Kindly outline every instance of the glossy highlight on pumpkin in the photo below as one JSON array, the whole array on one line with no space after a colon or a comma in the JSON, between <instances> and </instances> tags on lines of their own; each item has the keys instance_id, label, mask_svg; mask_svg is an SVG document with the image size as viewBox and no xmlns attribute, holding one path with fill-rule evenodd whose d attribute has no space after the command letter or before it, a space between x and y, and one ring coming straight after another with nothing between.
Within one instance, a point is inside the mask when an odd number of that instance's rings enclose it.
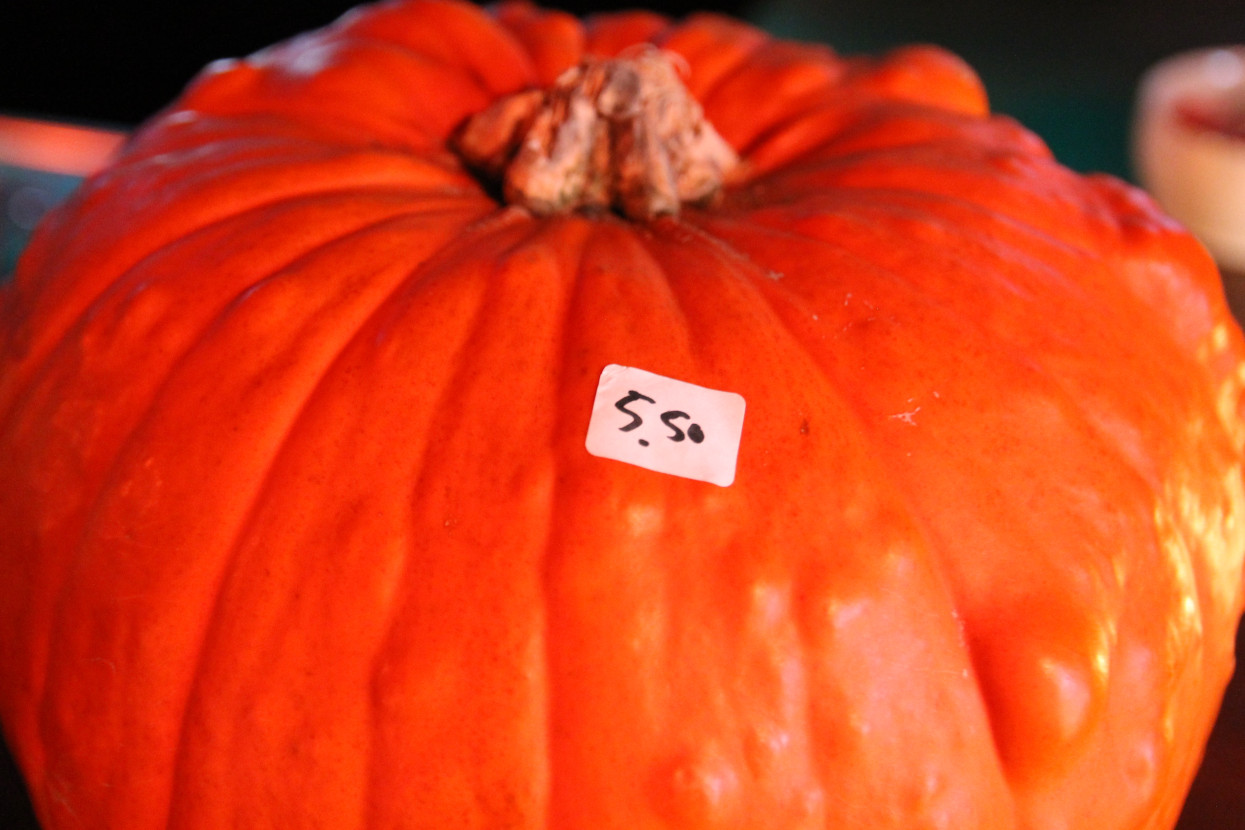
<instances>
[{"instance_id":1,"label":"glossy highlight on pumpkin","mask_svg":"<svg viewBox=\"0 0 1245 830\"><path fill-rule=\"evenodd\" d=\"M1242 600L1242 359L1245 349L1205 250L1135 189L1062 169L1035 135L989 111L979 80L958 58L925 46L864 58L777 39L720 15L673 21L645 11L580 19L517 2L486 9L452 0L392 0L247 58L214 63L40 228L0 302L0 719L46 828L521 828L525 830L899 828L1148 830L1173 827L1228 677ZM538 217L505 203L451 149L463 120L510 94L549 86L586 56L614 57L642 42L677 56L705 117L739 156L741 171L713 203L639 222L599 211ZM590 455L583 446L599 374L612 363L743 396L748 408L733 484L721 487Z\"/></svg>"}]
</instances>

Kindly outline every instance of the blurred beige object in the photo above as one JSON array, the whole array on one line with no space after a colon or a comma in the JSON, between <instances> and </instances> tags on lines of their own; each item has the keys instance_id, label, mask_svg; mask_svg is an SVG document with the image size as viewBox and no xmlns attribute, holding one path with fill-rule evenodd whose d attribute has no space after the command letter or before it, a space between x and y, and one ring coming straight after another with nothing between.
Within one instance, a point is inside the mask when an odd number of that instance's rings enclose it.
<instances>
[{"instance_id":1,"label":"blurred beige object","mask_svg":"<svg viewBox=\"0 0 1245 830\"><path fill-rule=\"evenodd\" d=\"M0 164L16 167L70 175L85 176L104 166L125 140L123 132L103 128L0 115Z\"/></svg>"},{"instance_id":2,"label":"blurred beige object","mask_svg":"<svg viewBox=\"0 0 1245 830\"><path fill-rule=\"evenodd\" d=\"M1172 216L1198 236L1225 270L1245 272L1245 45L1196 50L1177 54L1155 65L1143 76L1138 92L1134 140L1134 160L1140 181Z\"/></svg>"},{"instance_id":3,"label":"blurred beige object","mask_svg":"<svg viewBox=\"0 0 1245 830\"><path fill-rule=\"evenodd\" d=\"M12 272L30 234L48 211L72 192L82 178L106 166L119 150L127 136L122 130L105 126L76 124L22 117L0 113L0 283L4 282Z\"/></svg>"}]
</instances>

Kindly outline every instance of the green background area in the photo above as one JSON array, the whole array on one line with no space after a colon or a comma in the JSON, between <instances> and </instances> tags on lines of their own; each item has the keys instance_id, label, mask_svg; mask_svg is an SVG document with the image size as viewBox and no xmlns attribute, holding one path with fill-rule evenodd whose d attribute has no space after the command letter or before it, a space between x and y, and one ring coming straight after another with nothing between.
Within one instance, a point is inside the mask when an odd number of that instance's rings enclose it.
<instances>
[{"instance_id":1,"label":"green background area","mask_svg":"<svg viewBox=\"0 0 1245 830\"><path fill-rule=\"evenodd\" d=\"M941 3L790 0L769 0L752 8L747 16L768 30L783 36L825 43L843 53L876 53L905 43L931 43L950 49L968 62L983 79L994 111L1014 117L1041 136L1065 165L1083 172L1104 172L1135 181L1129 157L1129 134L1136 86L1147 68L1163 58L1186 49L1245 41L1245 1L1216 0L1109 2L1017 2L974 0Z\"/></svg>"}]
</instances>

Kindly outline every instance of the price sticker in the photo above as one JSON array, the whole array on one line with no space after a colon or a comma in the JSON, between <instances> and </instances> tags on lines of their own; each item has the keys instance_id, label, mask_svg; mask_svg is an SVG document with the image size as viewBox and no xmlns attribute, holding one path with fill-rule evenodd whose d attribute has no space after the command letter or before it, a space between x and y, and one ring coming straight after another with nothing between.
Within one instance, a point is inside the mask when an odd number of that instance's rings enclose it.
<instances>
[{"instance_id":1,"label":"price sticker","mask_svg":"<svg viewBox=\"0 0 1245 830\"><path fill-rule=\"evenodd\" d=\"M742 395L702 387L635 368L611 364L601 372L586 439L586 449L595 456L624 462L662 473L703 481L725 487L733 484L746 404Z\"/></svg>"}]
</instances>

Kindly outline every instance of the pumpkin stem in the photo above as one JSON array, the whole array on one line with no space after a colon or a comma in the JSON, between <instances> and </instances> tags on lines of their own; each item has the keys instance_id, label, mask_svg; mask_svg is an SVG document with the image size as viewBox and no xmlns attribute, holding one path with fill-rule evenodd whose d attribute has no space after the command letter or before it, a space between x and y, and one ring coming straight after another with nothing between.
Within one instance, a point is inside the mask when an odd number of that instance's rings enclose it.
<instances>
[{"instance_id":1,"label":"pumpkin stem","mask_svg":"<svg viewBox=\"0 0 1245 830\"><path fill-rule=\"evenodd\" d=\"M589 59L565 71L549 90L527 90L503 98L466 121L455 136L455 149L468 164L501 181L506 202L521 205L537 215L616 209L629 218L643 220L678 213L682 202L705 203L715 196L739 160L733 150L705 119L701 108L682 83L672 56L654 47L644 47L614 59Z\"/></svg>"}]
</instances>

